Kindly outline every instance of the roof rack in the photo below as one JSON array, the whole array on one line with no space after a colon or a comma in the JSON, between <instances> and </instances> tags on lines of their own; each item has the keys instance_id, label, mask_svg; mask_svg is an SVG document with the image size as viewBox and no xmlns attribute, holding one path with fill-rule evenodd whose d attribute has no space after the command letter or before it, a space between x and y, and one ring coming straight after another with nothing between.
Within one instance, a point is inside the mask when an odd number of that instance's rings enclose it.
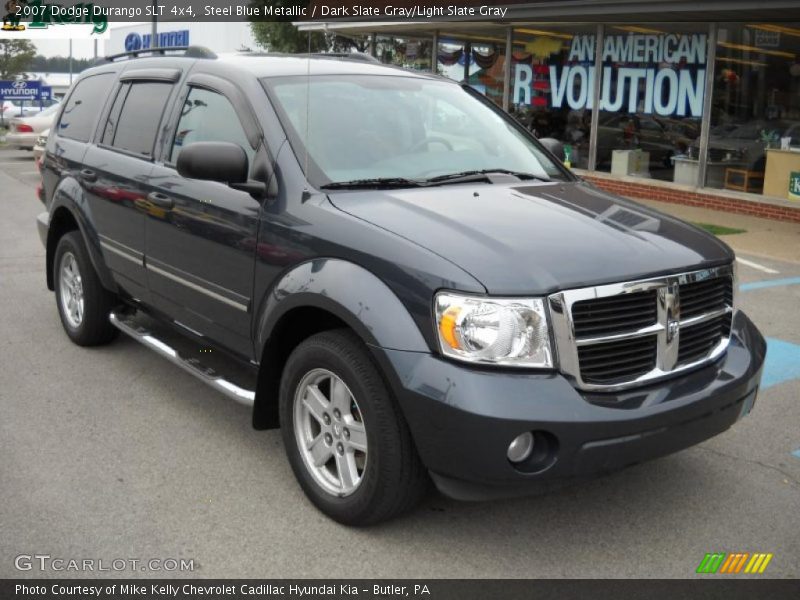
<instances>
[{"instance_id":1,"label":"roof rack","mask_svg":"<svg viewBox=\"0 0 800 600\"><path fill-rule=\"evenodd\" d=\"M212 51L205 47L201 46L176 46L172 47L162 47L148 48L120 53L106 57L106 62L113 62L124 57L133 58L137 58L142 55L161 56L165 56L169 53L179 52L183 52L182 56L188 58L211 59L216 59L217 55Z\"/></svg>"},{"instance_id":2,"label":"roof rack","mask_svg":"<svg viewBox=\"0 0 800 600\"><path fill-rule=\"evenodd\" d=\"M378 59L368 54L358 52L346 53L348 52L316 53L293 53L248 51L238 53L242 56L255 57L296 58L315 58L339 60L348 60L381 64Z\"/></svg>"},{"instance_id":3,"label":"roof rack","mask_svg":"<svg viewBox=\"0 0 800 600\"><path fill-rule=\"evenodd\" d=\"M303 55L315 58L323 58L343 60L349 60L374 63L381 63L377 58L365 53L357 52L345 53L347 52L334 52L332 53L314 53Z\"/></svg>"}]
</instances>

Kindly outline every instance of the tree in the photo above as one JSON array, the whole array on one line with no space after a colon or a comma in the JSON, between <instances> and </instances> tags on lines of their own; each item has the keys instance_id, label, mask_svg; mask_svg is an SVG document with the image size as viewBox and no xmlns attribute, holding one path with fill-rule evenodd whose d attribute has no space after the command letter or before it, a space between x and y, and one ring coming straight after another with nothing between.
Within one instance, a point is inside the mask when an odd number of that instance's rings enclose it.
<instances>
[{"instance_id":1,"label":"tree","mask_svg":"<svg viewBox=\"0 0 800 600\"><path fill-rule=\"evenodd\" d=\"M308 33L299 31L291 22L261 22L251 22L251 27L256 43L272 52L296 53L315 52L323 52L329 49L325 34L317 32Z\"/></svg>"},{"instance_id":2,"label":"tree","mask_svg":"<svg viewBox=\"0 0 800 600\"><path fill-rule=\"evenodd\" d=\"M256 42L261 46L272 52L294 53L341 52L349 52L354 50L362 52L366 50L367 44L365 40L355 40L331 33L299 31L291 22L302 19L296 16L277 16L268 21L264 20L251 21L251 28ZM308 7L309 2L301 0L278 0L267 2L263 0L253 0L252 5L264 7L271 4L273 11L281 9L297 16L297 10Z\"/></svg>"},{"instance_id":3,"label":"tree","mask_svg":"<svg viewBox=\"0 0 800 600\"><path fill-rule=\"evenodd\" d=\"M70 61L69 57L60 56L46 57L42 55L37 55L32 61L28 69L31 71L49 73L67 73L70 69ZM72 58L72 69L73 73L78 73L85 69L90 67L94 63L94 59L84 59Z\"/></svg>"},{"instance_id":4,"label":"tree","mask_svg":"<svg viewBox=\"0 0 800 600\"><path fill-rule=\"evenodd\" d=\"M4 80L13 79L25 73L29 68L36 54L36 48L30 40L20 39L21 40L0 39L0 79Z\"/></svg>"}]
</instances>

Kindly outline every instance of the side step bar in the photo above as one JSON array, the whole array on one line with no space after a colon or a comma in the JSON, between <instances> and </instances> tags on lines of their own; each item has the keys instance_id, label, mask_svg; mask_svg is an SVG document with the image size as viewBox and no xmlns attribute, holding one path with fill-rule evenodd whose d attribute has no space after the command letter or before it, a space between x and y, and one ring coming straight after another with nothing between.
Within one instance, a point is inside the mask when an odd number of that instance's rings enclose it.
<instances>
[{"instance_id":1,"label":"side step bar","mask_svg":"<svg viewBox=\"0 0 800 600\"><path fill-rule=\"evenodd\" d=\"M253 406L255 398L255 392L240 387L218 375L214 370L203 365L196 359L183 357L172 347L155 337L148 331L142 327L130 324L122 317L113 312L108 316L111 324L127 335L139 342L188 372L227 397L246 406Z\"/></svg>"}]
</instances>

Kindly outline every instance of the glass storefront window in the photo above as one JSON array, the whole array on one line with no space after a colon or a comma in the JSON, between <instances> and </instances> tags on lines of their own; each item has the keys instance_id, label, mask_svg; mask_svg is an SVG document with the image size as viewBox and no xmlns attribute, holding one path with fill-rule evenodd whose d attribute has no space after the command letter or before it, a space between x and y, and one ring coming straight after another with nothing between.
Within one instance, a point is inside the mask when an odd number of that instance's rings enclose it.
<instances>
[{"instance_id":1,"label":"glass storefront window","mask_svg":"<svg viewBox=\"0 0 800 600\"><path fill-rule=\"evenodd\" d=\"M800 23L742 23L717 25L713 81L709 79L710 23L642 24L605 24L601 56L595 170L617 174L787 198L791 173L800 173ZM530 24L514 24L511 56L506 57L506 26L441 28L438 32L436 72L475 88L502 107L507 59L510 63L509 111L539 139L549 138L558 156L575 168L589 167L595 76L595 24ZM432 50L429 41L391 38L383 57L407 67L429 69ZM699 182L702 124L709 123L705 182ZM705 87L711 86L711 108L704 122ZM798 189L793 192L800 196L800 177L795 177Z\"/></svg>"},{"instance_id":2,"label":"glass storefront window","mask_svg":"<svg viewBox=\"0 0 800 600\"><path fill-rule=\"evenodd\" d=\"M493 31L481 32L452 32L445 30L439 32L438 73L460 82L465 82L494 102L500 107L503 103L505 52L505 40L501 33Z\"/></svg>"},{"instance_id":3,"label":"glass storefront window","mask_svg":"<svg viewBox=\"0 0 800 600\"><path fill-rule=\"evenodd\" d=\"M377 45L377 56L383 63L396 65L410 70L431 71L432 46L429 40L410 38L385 38L379 38Z\"/></svg>"},{"instance_id":4,"label":"glass storefront window","mask_svg":"<svg viewBox=\"0 0 800 600\"><path fill-rule=\"evenodd\" d=\"M539 138L548 138L560 141L558 155L574 167L583 168L588 167L591 114L591 83L589 73L593 71L594 55L583 57L572 56L570 51L575 39L587 36L593 40L596 27L592 25L576 25L570 26L533 28L521 27L514 30L514 47L512 69L510 110L518 120Z\"/></svg>"},{"instance_id":5,"label":"glass storefront window","mask_svg":"<svg viewBox=\"0 0 800 600\"><path fill-rule=\"evenodd\" d=\"M791 171L800 171L800 23L738 23L719 25L707 165L706 186L787 198Z\"/></svg>"},{"instance_id":6,"label":"glass storefront window","mask_svg":"<svg viewBox=\"0 0 800 600\"><path fill-rule=\"evenodd\" d=\"M640 26L621 24L606 26L603 45L601 99L598 126L596 169L614 174L656 179L696 186L699 165L698 152L707 69L708 24L673 24ZM584 56L589 52L577 44L570 53L574 56Z\"/></svg>"}]
</instances>

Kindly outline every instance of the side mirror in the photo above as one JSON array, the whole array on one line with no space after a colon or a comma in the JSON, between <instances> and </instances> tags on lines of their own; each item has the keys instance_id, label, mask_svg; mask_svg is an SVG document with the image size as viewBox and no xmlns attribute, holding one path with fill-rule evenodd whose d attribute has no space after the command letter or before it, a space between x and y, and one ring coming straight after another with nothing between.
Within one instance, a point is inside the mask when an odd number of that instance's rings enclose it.
<instances>
[{"instance_id":1,"label":"side mirror","mask_svg":"<svg viewBox=\"0 0 800 600\"><path fill-rule=\"evenodd\" d=\"M177 170L180 175L187 178L221 182L229 185L247 183L249 169L248 158L243 148L235 144L227 142L194 142L181 149L177 162Z\"/></svg>"}]
</instances>

